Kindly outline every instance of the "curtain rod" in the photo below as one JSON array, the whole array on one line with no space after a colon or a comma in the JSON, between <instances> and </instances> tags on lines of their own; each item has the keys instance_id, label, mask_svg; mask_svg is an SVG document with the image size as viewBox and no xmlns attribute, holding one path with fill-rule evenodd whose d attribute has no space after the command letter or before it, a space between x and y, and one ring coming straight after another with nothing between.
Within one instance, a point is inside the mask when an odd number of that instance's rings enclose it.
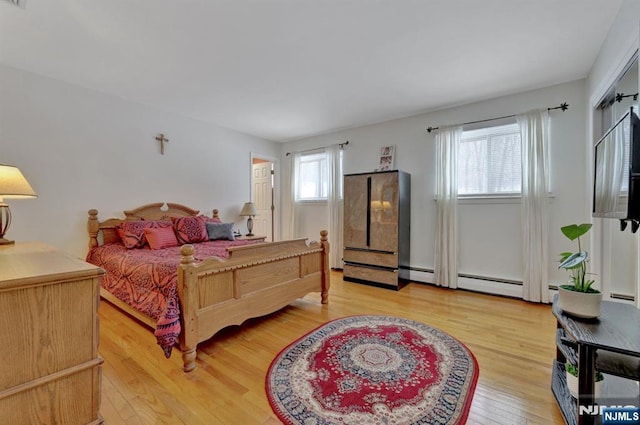
<instances>
[{"instance_id":1,"label":"curtain rod","mask_svg":"<svg viewBox=\"0 0 640 425\"><path fill-rule=\"evenodd\" d=\"M322 149L327 147L329 146L322 146L324 147L320 147L309 149L304 150L296 152L297 153L309 152L312 151ZM349 144L349 141L345 141L347 142L336 144L342 149L347 145ZM287 156L291 155L292 152L287 152L285 156Z\"/></svg>"},{"instance_id":2,"label":"curtain rod","mask_svg":"<svg viewBox=\"0 0 640 425\"><path fill-rule=\"evenodd\" d=\"M516 114L509 115L493 118L485 119L476 121L466 122L459 125L464 125L473 124L508 118L516 117ZM569 103L564 102L556 107L547 108L547 111L555 110L560 108L563 112L569 108ZM439 129L439 127L430 127L426 128L429 133L435 130Z\"/></svg>"}]
</instances>

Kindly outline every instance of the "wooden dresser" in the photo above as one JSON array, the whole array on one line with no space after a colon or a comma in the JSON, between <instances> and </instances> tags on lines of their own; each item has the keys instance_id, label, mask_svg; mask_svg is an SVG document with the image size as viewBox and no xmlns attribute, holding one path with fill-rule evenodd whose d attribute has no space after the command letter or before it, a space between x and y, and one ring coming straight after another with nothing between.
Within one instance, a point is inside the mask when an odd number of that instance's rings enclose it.
<instances>
[{"instance_id":1,"label":"wooden dresser","mask_svg":"<svg viewBox=\"0 0 640 425\"><path fill-rule=\"evenodd\" d=\"M102 424L99 412L101 369L102 360L98 355L99 335L97 313L99 298L99 284L103 270L42 243L32 242L0 247L0 332L3 340L0 346L0 422L13 425L56 424Z\"/></svg>"}]
</instances>

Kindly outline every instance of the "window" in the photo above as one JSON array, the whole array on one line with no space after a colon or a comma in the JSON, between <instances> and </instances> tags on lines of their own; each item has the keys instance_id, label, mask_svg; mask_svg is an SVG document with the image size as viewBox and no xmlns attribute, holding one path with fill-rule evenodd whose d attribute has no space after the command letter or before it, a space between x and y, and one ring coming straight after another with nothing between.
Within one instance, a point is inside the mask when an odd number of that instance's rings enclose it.
<instances>
[{"instance_id":1,"label":"window","mask_svg":"<svg viewBox=\"0 0 640 425\"><path fill-rule=\"evenodd\" d=\"M315 201L328 199L329 183L329 174L328 157L329 153L324 151L314 151L316 152L303 153L299 156L297 169L296 190L296 201ZM340 170L342 170L343 151L340 149L339 163ZM342 198L342 183L340 180L336 186Z\"/></svg>"},{"instance_id":2,"label":"window","mask_svg":"<svg viewBox=\"0 0 640 425\"><path fill-rule=\"evenodd\" d=\"M519 195L521 191L521 144L519 127L517 123L466 131L463 131L459 148L458 159L458 193L459 197L470 196L496 196Z\"/></svg>"}]
</instances>

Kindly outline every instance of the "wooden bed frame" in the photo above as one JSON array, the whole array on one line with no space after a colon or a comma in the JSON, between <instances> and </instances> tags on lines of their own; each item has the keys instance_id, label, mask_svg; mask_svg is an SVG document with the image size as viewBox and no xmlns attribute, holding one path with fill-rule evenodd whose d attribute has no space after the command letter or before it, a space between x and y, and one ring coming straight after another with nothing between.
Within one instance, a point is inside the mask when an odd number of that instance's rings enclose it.
<instances>
[{"instance_id":1,"label":"wooden bed frame","mask_svg":"<svg viewBox=\"0 0 640 425\"><path fill-rule=\"evenodd\" d=\"M182 245L181 250L181 263L178 269L178 290L181 312L181 334L179 339L184 371L189 372L196 368L196 344L209 339L220 330L231 325L239 325L248 319L267 315L280 309L311 292L320 292L322 305L328 303L328 293L330 285L328 232L323 230L320 234L320 242L306 243L306 238L228 248L229 258L225 260L211 258L196 264L193 257L194 251L193 245ZM115 227L124 220L165 220L174 217L199 215L199 211L174 203L153 203L125 212L125 219L112 218L104 221L98 220L98 211L94 209L88 211L89 248L120 240ZM122 310L155 329L155 320L135 310L101 287L101 296ZM218 217L218 211L213 209L213 217Z\"/></svg>"}]
</instances>

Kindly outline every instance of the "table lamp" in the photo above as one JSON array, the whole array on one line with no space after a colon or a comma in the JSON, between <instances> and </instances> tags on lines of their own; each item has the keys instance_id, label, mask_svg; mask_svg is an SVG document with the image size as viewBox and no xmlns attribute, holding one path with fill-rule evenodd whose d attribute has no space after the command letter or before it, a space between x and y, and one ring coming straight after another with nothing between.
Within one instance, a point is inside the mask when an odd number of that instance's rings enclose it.
<instances>
[{"instance_id":1,"label":"table lamp","mask_svg":"<svg viewBox=\"0 0 640 425\"><path fill-rule=\"evenodd\" d=\"M4 198L32 198L37 196L33 189L17 167L0 164L0 245L14 244L14 241L6 239L5 235L11 223L11 213L8 205L3 202Z\"/></svg>"},{"instance_id":2,"label":"table lamp","mask_svg":"<svg viewBox=\"0 0 640 425\"><path fill-rule=\"evenodd\" d=\"M252 232L253 226L253 221L252 217L258 215L258 212L253 202L248 202L244 204L239 216L248 216L247 222L247 226L248 232L246 236L255 236Z\"/></svg>"}]
</instances>

